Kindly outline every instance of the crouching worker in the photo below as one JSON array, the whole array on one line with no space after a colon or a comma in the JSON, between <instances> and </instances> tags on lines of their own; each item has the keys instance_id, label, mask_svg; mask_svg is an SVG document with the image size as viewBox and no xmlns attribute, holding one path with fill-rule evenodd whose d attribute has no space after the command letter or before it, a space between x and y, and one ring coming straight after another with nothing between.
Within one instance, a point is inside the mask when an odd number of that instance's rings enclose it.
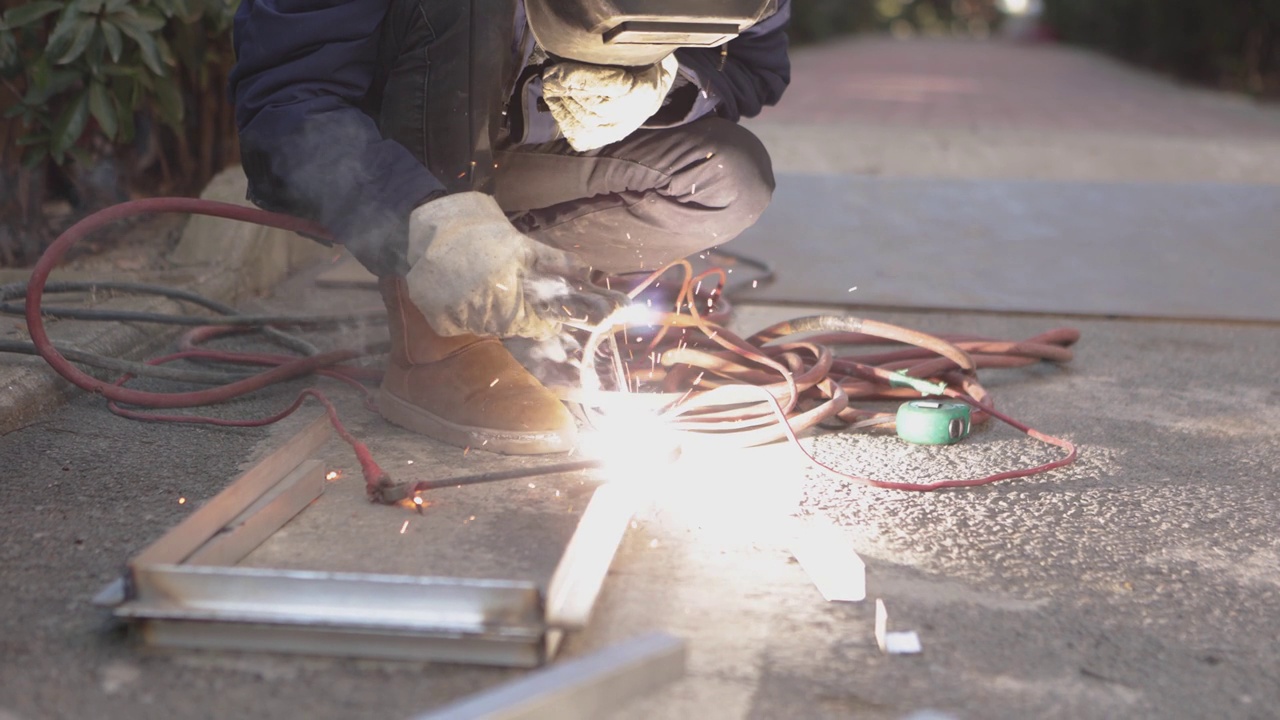
<instances>
[{"instance_id":1,"label":"crouching worker","mask_svg":"<svg viewBox=\"0 0 1280 720\"><path fill-rule=\"evenodd\" d=\"M617 273L649 270L730 240L757 220L775 187L769 157L759 140L735 122L778 100L789 80L786 26L788 0L242 0L235 22L236 66L231 81L250 200L263 207L317 220L378 278L391 329L391 353L377 403L386 420L442 441L516 455L568 451L575 443L575 422L564 405L508 352L502 339L553 337L568 317L602 318L627 298L590 283L589 270Z\"/></svg>"}]
</instances>

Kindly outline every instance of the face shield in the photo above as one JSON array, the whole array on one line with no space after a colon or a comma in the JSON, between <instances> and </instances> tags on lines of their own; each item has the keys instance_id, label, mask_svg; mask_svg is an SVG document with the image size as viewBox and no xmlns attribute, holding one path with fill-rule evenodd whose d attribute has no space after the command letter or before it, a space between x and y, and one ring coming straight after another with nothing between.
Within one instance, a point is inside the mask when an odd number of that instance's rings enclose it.
<instances>
[{"instance_id":1,"label":"face shield","mask_svg":"<svg viewBox=\"0 0 1280 720\"><path fill-rule=\"evenodd\" d=\"M723 44L776 10L778 0L525 0L528 22L536 40L550 54L572 60L601 65L646 66L658 62L679 47L713 47Z\"/></svg>"}]
</instances>

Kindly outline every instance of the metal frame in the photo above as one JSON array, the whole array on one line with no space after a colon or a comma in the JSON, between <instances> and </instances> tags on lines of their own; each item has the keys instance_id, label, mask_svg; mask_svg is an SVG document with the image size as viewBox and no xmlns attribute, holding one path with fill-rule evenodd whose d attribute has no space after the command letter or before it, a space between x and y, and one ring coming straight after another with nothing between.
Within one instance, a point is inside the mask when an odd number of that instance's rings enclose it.
<instances>
[{"instance_id":1,"label":"metal frame","mask_svg":"<svg viewBox=\"0 0 1280 720\"><path fill-rule=\"evenodd\" d=\"M94 602L113 607L115 615L137 623L144 641L153 646L307 653L374 658L457 662L533 668L554 656L565 631L584 628L636 505L637 495L625 487L606 485L596 490L548 585L545 598L536 582L306 571L237 567L233 566L325 491L324 466L309 457L330 438L328 419L322 416L234 481L218 495L132 559L125 577L101 591Z\"/></svg>"}]
</instances>

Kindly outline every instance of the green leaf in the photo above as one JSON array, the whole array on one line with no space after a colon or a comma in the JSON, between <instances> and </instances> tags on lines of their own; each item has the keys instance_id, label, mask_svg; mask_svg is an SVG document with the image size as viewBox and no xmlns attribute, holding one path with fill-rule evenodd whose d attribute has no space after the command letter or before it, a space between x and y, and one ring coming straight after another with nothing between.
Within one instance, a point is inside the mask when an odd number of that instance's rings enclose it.
<instances>
[{"instance_id":1,"label":"green leaf","mask_svg":"<svg viewBox=\"0 0 1280 720\"><path fill-rule=\"evenodd\" d=\"M61 156L73 145L77 142L83 133L89 116L89 100L87 91L82 93L68 104L55 122L51 135L50 150L56 160L61 161Z\"/></svg>"},{"instance_id":2,"label":"green leaf","mask_svg":"<svg viewBox=\"0 0 1280 720\"><path fill-rule=\"evenodd\" d=\"M50 0L41 0L43 1L29 3L12 8L5 12L3 16L3 22L4 26L11 29L25 26L35 22L52 13L62 9L63 3Z\"/></svg>"},{"instance_id":3,"label":"green leaf","mask_svg":"<svg viewBox=\"0 0 1280 720\"><path fill-rule=\"evenodd\" d=\"M140 67L131 65L111 65L106 66L101 69L103 75L115 77L128 77L137 78L143 71Z\"/></svg>"},{"instance_id":4,"label":"green leaf","mask_svg":"<svg viewBox=\"0 0 1280 720\"><path fill-rule=\"evenodd\" d=\"M177 66L173 53L166 39L162 36L157 36L156 41L158 52L162 61L166 66L173 67Z\"/></svg>"},{"instance_id":5,"label":"green leaf","mask_svg":"<svg viewBox=\"0 0 1280 720\"><path fill-rule=\"evenodd\" d=\"M118 130L117 115L113 101L109 94L105 85L99 82L95 82L90 85L89 98L89 106L90 112L101 128L104 135L110 140L115 141Z\"/></svg>"},{"instance_id":6,"label":"green leaf","mask_svg":"<svg viewBox=\"0 0 1280 720\"><path fill-rule=\"evenodd\" d=\"M123 110L118 113L119 127L119 133L116 140L118 144L131 143L134 139L135 134L134 119L134 112Z\"/></svg>"},{"instance_id":7,"label":"green leaf","mask_svg":"<svg viewBox=\"0 0 1280 720\"><path fill-rule=\"evenodd\" d=\"M95 15L99 12L103 4L103 0L71 0L69 7L74 11L82 14Z\"/></svg>"},{"instance_id":8,"label":"green leaf","mask_svg":"<svg viewBox=\"0 0 1280 720\"><path fill-rule=\"evenodd\" d=\"M137 25L147 32L153 33L165 27L166 21L162 15L152 12L146 11L138 12L137 19Z\"/></svg>"},{"instance_id":9,"label":"green leaf","mask_svg":"<svg viewBox=\"0 0 1280 720\"><path fill-rule=\"evenodd\" d=\"M46 160L49 155L47 146L41 145L29 149L25 154L22 163L24 169L29 170L33 170Z\"/></svg>"},{"instance_id":10,"label":"green leaf","mask_svg":"<svg viewBox=\"0 0 1280 720\"><path fill-rule=\"evenodd\" d=\"M19 116L26 112L28 108L22 104L16 104L11 106L5 110L2 116L5 119L11 119Z\"/></svg>"},{"instance_id":11,"label":"green leaf","mask_svg":"<svg viewBox=\"0 0 1280 720\"><path fill-rule=\"evenodd\" d=\"M54 62L59 65L69 64L82 55L97 31L98 22L96 19L88 19L77 26L75 34L67 51Z\"/></svg>"},{"instance_id":12,"label":"green leaf","mask_svg":"<svg viewBox=\"0 0 1280 720\"><path fill-rule=\"evenodd\" d=\"M28 147L37 145L48 142L49 138L49 134L39 134L35 135L26 135L17 139L16 144L20 147Z\"/></svg>"},{"instance_id":13,"label":"green leaf","mask_svg":"<svg viewBox=\"0 0 1280 720\"><path fill-rule=\"evenodd\" d=\"M40 106L45 104L52 98L69 89L82 78L81 74L75 71L62 69L49 71L47 67L41 72L33 72L33 79L32 84L23 100L25 104L32 106ZM39 70L41 66L37 65L33 70Z\"/></svg>"},{"instance_id":14,"label":"green leaf","mask_svg":"<svg viewBox=\"0 0 1280 720\"><path fill-rule=\"evenodd\" d=\"M19 57L19 51L15 35L10 30L0 30L0 70L7 68Z\"/></svg>"},{"instance_id":15,"label":"green leaf","mask_svg":"<svg viewBox=\"0 0 1280 720\"><path fill-rule=\"evenodd\" d=\"M143 62L156 76L165 76L165 71L159 56L159 51L152 35L141 26L137 17L132 17L123 13L112 16L114 21L123 33L135 41L141 50Z\"/></svg>"},{"instance_id":16,"label":"green leaf","mask_svg":"<svg viewBox=\"0 0 1280 720\"><path fill-rule=\"evenodd\" d=\"M55 56L61 55L71 43L73 38L84 23L92 23L93 19L72 11L69 5L63 12L53 30L48 37L46 44L46 55Z\"/></svg>"},{"instance_id":17,"label":"green leaf","mask_svg":"<svg viewBox=\"0 0 1280 720\"><path fill-rule=\"evenodd\" d=\"M176 81L172 77L157 81L154 90L158 103L159 113L161 121L179 131L184 115L184 106L181 91Z\"/></svg>"},{"instance_id":18,"label":"green leaf","mask_svg":"<svg viewBox=\"0 0 1280 720\"><path fill-rule=\"evenodd\" d=\"M108 51L113 63L118 63L122 52L123 44L123 37L121 31L116 25L109 21L102 21L101 26Z\"/></svg>"},{"instance_id":19,"label":"green leaf","mask_svg":"<svg viewBox=\"0 0 1280 720\"><path fill-rule=\"evenodd\" d=\"M129 5L132 0L107 0L105 7L106 13L115 13L129 7Z\"/></svg>"}]
</instances>

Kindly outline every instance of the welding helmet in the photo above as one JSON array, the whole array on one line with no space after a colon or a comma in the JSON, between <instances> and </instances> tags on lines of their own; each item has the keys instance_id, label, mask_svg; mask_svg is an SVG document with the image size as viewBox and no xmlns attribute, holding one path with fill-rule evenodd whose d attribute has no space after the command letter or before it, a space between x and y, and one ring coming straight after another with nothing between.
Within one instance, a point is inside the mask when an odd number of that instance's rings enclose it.
<instances>
[{"instance_id":1,"label":"welding helmet","mask_svg":"<svg viewBox=\"0 0 1280 720\"><path fill-rule=\"evenodd\" d=\"M661 60L679 47L713 47L727 42L752 25L777 11L777 0L525 0L528 23L536 40L550 55L593 64L632 66L650 65Z\"/></svg>"}]
</instances>

